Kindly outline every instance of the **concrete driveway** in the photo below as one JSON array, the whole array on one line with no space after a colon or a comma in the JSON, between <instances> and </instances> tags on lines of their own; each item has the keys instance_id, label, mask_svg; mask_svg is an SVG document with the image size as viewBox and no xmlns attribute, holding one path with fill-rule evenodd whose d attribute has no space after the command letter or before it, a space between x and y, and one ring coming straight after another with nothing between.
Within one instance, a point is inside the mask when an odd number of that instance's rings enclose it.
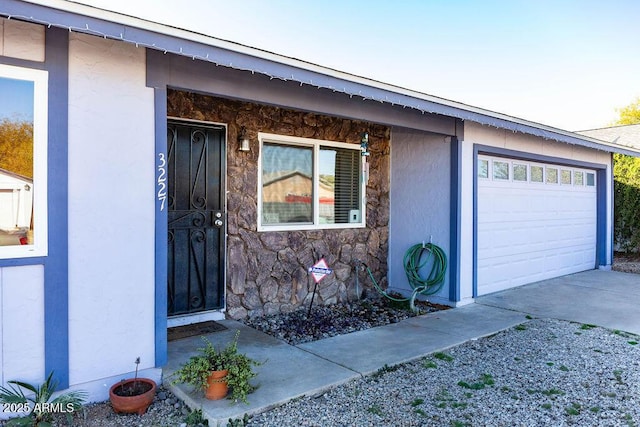
<instances>
[{"instance_id":1,"label":"concrete driveway","mask_svg":"<svg viewBox=\"0 0 640 427\"><path fill-rule=\"evenodd\" d=\"M613 271L591 270L541 282L477 298L476 304L517 311L539 317L545 317L591 324L617 330L640 334L640 275Z\"/></svg>"}]
</instances>

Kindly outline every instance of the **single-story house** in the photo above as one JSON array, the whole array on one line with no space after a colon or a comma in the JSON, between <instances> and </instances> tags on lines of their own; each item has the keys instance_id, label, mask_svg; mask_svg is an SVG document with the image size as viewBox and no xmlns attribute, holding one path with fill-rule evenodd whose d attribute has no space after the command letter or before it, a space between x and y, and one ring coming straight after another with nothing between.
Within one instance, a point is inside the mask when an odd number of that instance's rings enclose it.
<instances>
[{"instance_id":1,"label":"single-story house","mask_svg":"<svg viewBox=\"0 0 640 427\"><path fill-rule=\"evenodd\" d=\"M30 245L0 247L1 323L0 348L1 383L14 379L39 383L52 370L63 388L87 389L92 400L106 400L109 386L133 371L135 357L141 357L140 374L158 379L167 358L167 327L225 317L234 318L293 310L309 303L313 286L307 269L322 256L334 272L320 283L316 300L324 304L355 298L356 262L365 262L383 287L406 294L410 293L402 262L406 249L418 242L434 242L448 255L445 286L430 300L454 306L471 303L476 296L551 277L596 268L609 268L612 261L612 152L640 155L638 150L375 81L200 34L63 0L3 0L0 4L0 79L31 81L34 115L34 240ZM293 171L311 178L311 191L298 192L299 180L283 191L285 203L273 204L268 199L273 177ZM288 203L306 211L303 215L288 215ZM361 272L360 282L370 286Z\"/></svg>"}]
</instances>

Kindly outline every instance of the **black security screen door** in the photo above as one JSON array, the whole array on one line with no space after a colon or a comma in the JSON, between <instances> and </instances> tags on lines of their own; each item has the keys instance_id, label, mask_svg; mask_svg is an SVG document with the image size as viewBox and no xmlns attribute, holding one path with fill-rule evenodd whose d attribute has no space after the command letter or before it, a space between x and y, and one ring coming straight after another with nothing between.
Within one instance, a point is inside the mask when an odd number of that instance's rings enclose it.
<instances>
[{"instance_id":1,"label":"black security screen door","mask_svg":"<svg viewBox=\"0 0 640 427\"><path fill-rule=\"evenodd\" d=\"M168 122L168 129L168 298L168 316L187 314L221 308L223 304L224 238L224 137L225 133L223 128L199 126L186 123Z\"/></svg>"}]
</instances>

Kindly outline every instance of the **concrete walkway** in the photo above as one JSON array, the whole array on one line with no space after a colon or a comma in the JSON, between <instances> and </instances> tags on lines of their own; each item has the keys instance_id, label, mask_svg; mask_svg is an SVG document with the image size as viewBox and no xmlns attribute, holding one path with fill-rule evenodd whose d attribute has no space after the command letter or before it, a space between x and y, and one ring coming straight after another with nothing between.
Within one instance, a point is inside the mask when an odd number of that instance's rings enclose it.
<instances>
[{"instance_id":1,"label":"concrete walkway","mask_svg":"<svg viewBox=\"0 0 640 427\"><path fill-rule=\"evenodd\" d=\"M234 321L221 321L229 329L206 336L217 346L223 346L233 338L236 330L240 330L239 349L251 357L265 363L256 369L258 373L255 383L259 388L249 396L249 404L233 403L229 400L211 401L204 399L201 393L190 393L190 387L182 385L171 386L172 391L194 409L201 409L210 426L225 425L228 420L262 412L301 396L318 394L324 390L376 371L386 365L390 366L419 358L480 337L487 336L527 321L527 315L546 318L554 318L598 325L640 334L640 275L595 270L550 280L478 298L474 304L412 318L398 323L304 344L293 346ZM165 382L169 383L171 373L189 358L203 343L198 336L169 343L169 362L164 369Z\"/></svg>"}]
</instances>

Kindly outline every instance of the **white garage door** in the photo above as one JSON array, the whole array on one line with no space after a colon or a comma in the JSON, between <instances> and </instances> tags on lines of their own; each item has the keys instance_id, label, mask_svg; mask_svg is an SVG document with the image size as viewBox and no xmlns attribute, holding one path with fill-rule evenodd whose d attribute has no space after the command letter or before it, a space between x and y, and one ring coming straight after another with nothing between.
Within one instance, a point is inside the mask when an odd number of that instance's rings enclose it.
<instances>
[{"instance_id":1,"label":"white garage door","mask_svg":"<svg viewBox=\"0 0 640 427\"><path fill-rule=\"evenodd\" d=\"M477 258L478 296L537 281L595 268L596 250L596 214L597 210L596 173L592 170L494 157L478 156L478 205Z\"/></svg>"}]
</instances>

